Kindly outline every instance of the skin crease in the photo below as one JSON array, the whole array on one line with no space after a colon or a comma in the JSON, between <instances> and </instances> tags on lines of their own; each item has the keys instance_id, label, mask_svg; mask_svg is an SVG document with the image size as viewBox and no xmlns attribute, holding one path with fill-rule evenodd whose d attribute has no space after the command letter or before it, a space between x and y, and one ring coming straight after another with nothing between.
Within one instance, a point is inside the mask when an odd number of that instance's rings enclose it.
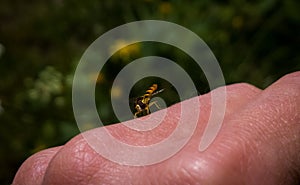
<instances>
[{"instance_id":1,"label":"skin crease","mask_svg":"<svg viewBox=\"0 0 300 185\"><path fill-rule=\"evenodd\" d=\"M163 162L148 166L134 167L117 164L102 157L89 146L81 135L76 136L63 146L44 150L28 158L19 169L13 181L13 185L72 185L127 184L170 184L233 185L297 185L300 181L300 71L285 76L263 91L244 83L226 86L227 96L226 115L220 132L208 149L203 152L199 152L198 148L200 140L210 113L210 93L185 101L200 101L201 109L197 128L187 145L175 155ZM177 104L167 109L167 115L162 124L152 130L143 132L132 131L120 123L106 127L113 136L124 142L137 145L146 145L155 143L168 136L176 126L176 117L180 112L180 106ZM91 134L101 128L89 130ZM190 110L192 116L194 110ZM152 114L159 114L160 111Z\"/></svg>"}]
</instances>

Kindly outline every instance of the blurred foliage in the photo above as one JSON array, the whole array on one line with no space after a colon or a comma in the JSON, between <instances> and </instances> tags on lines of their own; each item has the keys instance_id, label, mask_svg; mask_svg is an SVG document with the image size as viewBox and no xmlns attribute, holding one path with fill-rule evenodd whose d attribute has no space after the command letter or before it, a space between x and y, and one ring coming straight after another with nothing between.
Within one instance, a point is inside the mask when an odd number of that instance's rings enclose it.
<instances>
[{"instance_id":1,"label":"blurred foliage","mask_svg":"<svg viewBox=\"0 0 300 185\"><path fill-rule=\"evenodd\" d=\"M159 0L129 1L98 1L94 0L82 1L71 0L67 1L58 0L46 1L31 0L31 1L12 0L0 2L0 125L0 135L2 146L0 152L0 184L10 184L17 169L26 158L39 150L64 143L79 132L73 117L71 98L71 91L73 74L80 57L88 46L98 37L105 32L119 25L132 21L148 19L157 19L169 21L182 25L196 33L209 45L220 63L227 83L244 82L251 83L263 89L283 75L300 69L300 59L298 46L300 42L300 16L299 12L300 4L298 0L271 0L257 1L229 0L225 1L215 0L195 0L185 1L181 0L163 1ZM153 43L144 43L126 47L115 54L102 73L94 76L100 86L107 90L96 97L100 115L104 114L106 125L116 121L111 111L109 102L105 101L110 93L110 89L113 79L120 69L132 60L147 55L157 55L167 57L177 62L189 72L196 84L200 93L208 92L204 77L198 74L200 70L184 61L191 60L178 49L163 44ZM155 79L147 79L143 82L136 85L137 90L132 93L132 97L142 95ZM113 95L117 95L123 91L114 89ZM119 44L124 46L124 41L120 40ZM176 101L169 99L170 105Z\"/></svg>"}]
</instances>

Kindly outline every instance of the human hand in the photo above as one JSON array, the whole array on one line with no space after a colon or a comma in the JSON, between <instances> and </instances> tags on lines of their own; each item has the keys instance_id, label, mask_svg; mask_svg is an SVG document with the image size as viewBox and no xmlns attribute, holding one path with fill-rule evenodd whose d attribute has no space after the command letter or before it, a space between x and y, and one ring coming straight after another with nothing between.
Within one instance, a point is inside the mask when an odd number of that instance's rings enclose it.
<instances>
[{"instance_id":1,"label":"human hand","mask_svg":"<svg viewBox=\"0 0 300 185\"><path fill-rule=\"evenodd\" d=\"M63 146L47 149L32 156L23 163L15 177L12 185L37 185L41 184L62 185L135 184L194 184L215 185L219 184L226 185L260 185L299 184L300 178L300 71L285 76L264 90L260 90L250 85L242 83L227 86L227 104L225 117L221 130L212 144L203 153L198 150L199 142L210 114L210 93L194 98L188 101L196 101L200 100L202 105L198 124L195 132L191 139L184 148L170 158L160 163L147 166L139 167L121 165L110 161L100 155L91 148L82 135L76 136ZM120 140L135 145L145 145L155 143L168 136L174 129L176 123L172 120L179 114L180 104L167 108L168 114L160 126L150 131L142 132L133 131L121 124L113 125L106 127L112 134ZM98 128L87 132L93 133L102 128ZM190 110L192 116L193 110Z\"/></svg>"}]
</instances>

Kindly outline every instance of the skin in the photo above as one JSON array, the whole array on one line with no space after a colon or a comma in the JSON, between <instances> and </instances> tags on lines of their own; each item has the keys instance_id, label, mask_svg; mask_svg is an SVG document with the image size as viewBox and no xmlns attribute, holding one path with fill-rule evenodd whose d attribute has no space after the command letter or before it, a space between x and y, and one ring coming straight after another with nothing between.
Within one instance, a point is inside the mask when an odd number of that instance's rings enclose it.
<instances>
[{"instance_id":1,"label":"skin","mask_svg":"<svg viewBox=\"0 0 300 185\"><path fill-rule=\"evenodd\" d=\"M135 167L117 164L102 157L92 149L81 135L76 136L63 146L48 149L35 154L26 160L18 171L12 185L54 185L58 184L63 185L136 184L173 184L236 185L260 185L295 185L300 183L300 71L285 76L264 90L259 89L248 84L242 83L227 86L227 104L225 118L221 130L212 144L203 152L199 152L198 148L200 140L210 113L210 93L187 101L200 101L202 105L198 125L194 134L185 147L169 159L157 164L140 167ZM142 132L133 131L121 124L114 125L106 127L113 136L124 142L135 145L146 145L155 143L168 136L176 126L174 120L180 112L180 106L177 104L167 109L167 115L162 124L150 131ZM92 133L98 131L95 129L87 132ZM194 110L190 110L192 117Z\"/></svg>"}]
</instances>

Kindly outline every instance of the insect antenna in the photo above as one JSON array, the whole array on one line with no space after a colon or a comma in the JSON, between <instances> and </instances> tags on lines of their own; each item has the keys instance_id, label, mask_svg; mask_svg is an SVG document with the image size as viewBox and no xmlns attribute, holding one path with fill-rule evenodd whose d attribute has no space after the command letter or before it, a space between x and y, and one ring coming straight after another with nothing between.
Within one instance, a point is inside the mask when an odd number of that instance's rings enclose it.
<instances>
[{"instance_id":1,"label":"insect antenna","mask_svg":"<svg viewBox=\"0 0 300 185\"><path fill-rule=\"evenodd\" d=\"M152 96L156 95L164 91L164 89L159 89L161 90L155 91L152 95Z\"/></svg>"}]
</instances>

